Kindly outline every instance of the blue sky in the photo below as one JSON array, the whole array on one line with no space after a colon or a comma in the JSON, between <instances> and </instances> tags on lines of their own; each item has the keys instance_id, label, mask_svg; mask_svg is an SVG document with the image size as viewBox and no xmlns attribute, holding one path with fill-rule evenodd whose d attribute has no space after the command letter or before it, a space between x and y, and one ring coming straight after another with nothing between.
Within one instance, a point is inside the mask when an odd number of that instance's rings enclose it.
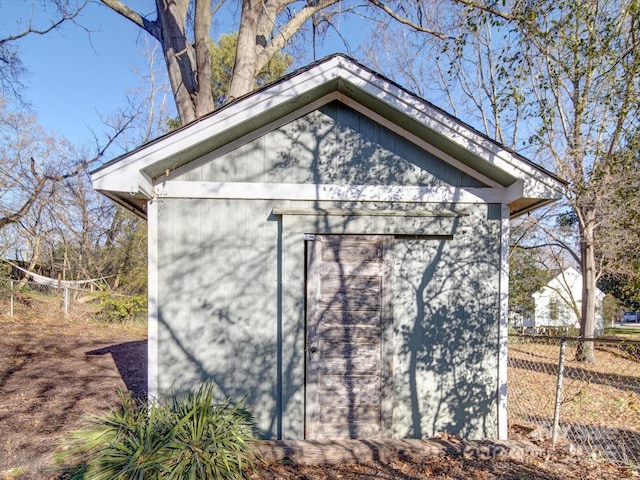
<instances>
[{"instance_id":1,"label":"blue sky","mask_svg":"<svg viewBox=\"0 0 640 480\"><path fill-rule=\"evenodd\" d=\"M100 5L89 5L79 21L89 29L90 33L70 24L44 36L32 35L21 40L18 45L21 57L28 71L23 81L26 88L22 93L37 115L40 124L48 131L56 131L78 144L92 140L92 129L98 134L103 130L99 116L105 117L126 103L126 95L142 81L131 72L134 67L143 68L145 60L142 51L141 32L139 28ZM30 2L19 0L3 0L0 4L0 37L23 29L33 7ZM35 25L46 25L45 19L37 13ZM131 4L141 4L150 2L135 1Z\"/></svg>"},{"instance_id":2,"label":"blue sky","mask_svg":"<svg viewBox=\"0 0 640 480\"><path fill-rule=\"evenodd\" d=\"M126 106L128 97L142 84L142 79L132 72L135 68L145 73L144 38L146 34L140 28L102 5L88 4L78 21L91 32L85 31L71 24L44 36L32 35L21 40L18 45L21 57L29 73L24 78L25 89L21 94L30 103L40 123L47 131L60 133L76 144L84 144L93 142L92 130L99 136L106 129L99 120ZM31 0L0 0L0 38L22 30L34 10L35 25L41 27L47 24L47 14L41 11L41 3L36 1L34 8ZM125 0L128 5L138 12L151 14L149 18L155 18L153 0ZM338 43L325 47L320 56L339 49ZM231 31L234 11L227 13L230 20L226 30ZM225 32L223 27L216 32Z\"/></svg>"}]
</instances>

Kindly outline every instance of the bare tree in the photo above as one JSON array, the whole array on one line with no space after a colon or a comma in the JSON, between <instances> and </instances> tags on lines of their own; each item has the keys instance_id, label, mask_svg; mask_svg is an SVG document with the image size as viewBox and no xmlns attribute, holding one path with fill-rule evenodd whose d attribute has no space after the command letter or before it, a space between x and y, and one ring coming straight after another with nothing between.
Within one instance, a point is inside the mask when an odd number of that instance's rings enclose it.
<instances>
[{"instance_id":1,"label":"bare tree","mask_svg":"<svg viewBox=\"0 0 640 480\"><path fill-rule=\"evenodd\" d=\"M128 292L142 293L146 286L146 227L142 219L118 206L92 189L88 173L86 171L57 183L55 201L48 202L51 208L49 216L54 227L57 245L49 248L58 255L51 255L49 262L75 278L86 278L101 277L108 278L109 284L115 288L124 287ZM146 68L135 72L139 79L139 84L126 112L113 112L103 124L118 136L114 139L119 148L126 151L167 131L168 119L167 98L171 92L157 64L159 43L145 42L143 52L146 59ZM79 152L74 155L78 158L86 158L91 156L90 152Z\"/></svg>"},{"instance_id":2,"label":"bare tree","mask_svg":"<svg viewBox=\"0 0 640 480\"><path fill-rule=\"evenodd\" d=\"M104 153L131 122L130 118L121 124L91 153L78 153L71 144L62 138L46 134L37 123L34 116L22 110L12 111L4 104L0 102L0 227L3 243L0 250L7 251L11 243L24 260L31 260L43 251L42 241L50 238L55 229L54 217L64 215L74 206L72 201L67 205L59 202L65 185L86 175L87 170L102 160Z\"/></svg>"},{"instance_id":3,"label":"bare tree","mask_svg":"<svg viewBox=\"0 0 640 480\"><path fill-rule=\"evenodd\" d=\"M179 115L184 125L215 109L211 88L210 33L212 11L211 0L157 0L156 17L153 21L135 11L119 0L101 0L105 5L134 23L158 40L163 48L167 70ZM300 28L313 14L338 2L340 0L321 0L309 3L297 12L289 11L290 18L283 26L278 23L279 16L296 1L283 1L246 0L242 2L242 11L240 20L236 62L228 96L230 98L241 96L253 89L255 77L264 67L291 39Z\"/></svg>"},{"instance_id":4,"label":"bare tree","mask_svg":"<svg viewBox=\"0 0 640 480\"><path fill-rule=\"evenodd\" d=\"M598 182L607 186L599 211L597 227L595 231L596 243L596 260L603 277L602 281L622 302L628 310L640 310L640 251L638 247L640 236L640 191L640 139L634 134L624 149L616 153L613 160L600 170Z\"/></svg>"},{"instance_id":5,"label":"bare tree","mask_svg":"<svg viewBox=\"0 0 640 480\"><path fill-rule=\"evenodd\" d=\"M171 96L171 90L164 69L164 64L160 45L148 37L143 40L143 54L146 60L144 68L136 69L132 72L139 78L139 83L129 97L129 104L124 111L114 112L103 121L103 125L109 125L112 129L122 122L132 118L129 128L123 131L118 140L118 146L124 151L128 151L165 133L169 130L169 124L173 110L170 108Z\"/></svg>"},{"instance_id":6,"label":"bare tree","mask_svg":"<svg viewBox=\"0 0 640 480\"><path fill-rule=\"evenodd\" d=\"M141 258L140 237L139 219L122 211L91 188L87 171L104 160L105 152L117 143L120 148L126 150L157 136L167 130L166 102L169 91L158 73L153 49L147 47L148 71L142 75L144 83L125 111L114 112L103 121L107 133L94 135L95 145L79 150L62 137L44 132L27 106L5 102L0 94L0 257L8 254L32 267L44 263L67 279L84 278L102 275L123 275ZM50 0L42 8L55 8L47 24L37 25L32 16L16 26L16 31L0 40L0 80L1 86L20 92L20 76L24 71L18 49L20 40L31 35L44 35L70 22L83 29L77 17L89 1L67 0Z\"/></svg>"},{"instance_id":7,"label":"bare tree","mask_svg":"<svg viewBox=\"0 0 640 480\"><path fill-rule=\"evenodd\" d=\"M550 241L565 246L577 260L583 279L581 318L581 335L588 338L594 333L596 282L607 266L601 262L603 245L598 253L597 230L611 213L612 196L616 194L607 172L618 151L624 150L638 130L640 102L638 95L640 88L640 10L636 0L601 1L597 0L540 0L524 2L486 2L467 0L454 0L446 18L459 20L457 28L451 23L449 32L454 39L429 50L443 84L446 96L464 117L476 111L472 118L479 127L509 145L529 149L537 159L569 181L562 220L574 220L577 233L576 244L558 237ZM582 342L578 355L579 360L594 361L592 342Z\"/></svg>"},{"instance_id":8,"label":"bare tree","mask_svg":"<svg viewBox=\"0 0 640 480\"><path fill-rule=\"evenodd\" d=\"M404 2L384 2L377 0L367 0L361 3L351 0L242 0L238 25L239 31L232 77L226 97L230 100L243 96L254 88L256 77L275 56L293 42L294 38L308 22L318 26L318 15L322 12L324 21L329 22L336 15L357 11L368 12L373 16L380 14L422 32L441 38L448 37L429 27L427 18L421 15L422 7L416 8L419 18L415 20L409 17L415 13L404 8ZM223 0L212 7L211 0L156 0L155 19L150 19L131 8L122 0L101 0L102 3L137 25L158 40L163 47L166 65L179 115L183 124L189 123L214 109L211 88L211 68L209 56L211 17L221 7Z\"/></svg>"},{"instance_id":9,"label":"bare tree","mask_svg":"<svg viewBox=\"0 0 640 480\"><path fill-rule=\"evenodd\" d=\"M532 77L529 87L533 91L531 106L532 110L542 121L532 140L543 147L556 164L558 173L570 182L567 199L576 216L579 233L580 266L583 279L581 322L581 336L593 337L595 321L595 300L596 284L601 271L596 260L596 230L610 191L602 173L612 161L617 151L623 147L629 133L637 131L639 108L638 90L640 79L640 20L637 1L601 2L593 0L540 3L536 19L521 15L518 25L522 33L522 54ZM578 359L593 362L593 342L580 344L577 354Z\"/></svg>"},{"instance_id":10,"label":"bare tree","mask_svg":"<svg viewBox=\"0 0 640 480\"><path fill-rule=\"evenodd\" d=\"M0 93L20 98L20 91L22 87L21 78L26 70L22 61L17 47L18 41L28 36L39 35L44 35L60 28L67 23L73 23L78 25L77 18L87 4L89 0L49 0L48 6L54 10L53 17L47 22L40 25L35 23L32 17L25 19L23 23L16 26L16 31L0 39Z\"/></svg>"},{"instance_id":11,"label":"bare tree","mask_svg":"<svg viewBox=\"0 0 640 480\"><path fill-rule=\"evenodd\" d=\"M55 160L51 156L58 155L63 155L64 146L56 139L48 136L38 127L34 117L22 111L14 112L9 111L5 104L0 104L0 166L0 230L10 224L18 222L25 217L49 182L63 178L64 163L59 158Z\"/></svg>"}]
</instances>

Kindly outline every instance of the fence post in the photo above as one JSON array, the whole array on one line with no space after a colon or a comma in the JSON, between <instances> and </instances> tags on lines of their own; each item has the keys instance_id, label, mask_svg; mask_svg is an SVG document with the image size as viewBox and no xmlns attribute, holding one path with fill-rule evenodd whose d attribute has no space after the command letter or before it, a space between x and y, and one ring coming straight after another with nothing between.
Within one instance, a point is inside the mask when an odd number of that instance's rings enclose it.
<instances>
[{"instance_id":1,"label":"fence post","mask_svg":"<svg viewBox=\"0 0 640 480\"><path fill-rule=\"evenodd\" d=\"M13 319L14 313L14 282L12 279L10 282L10 317L12 317Z\"/></svg>"},{"instance_id":2,"label":"fence post","mask_svg":"<svg viewBox=\"0 0 640 480\"><path fill-rule=\"evenodd\" d=\"M560 351L556 392L554 416L552 431L552 446L555 447L558 435L561 402L562 398L562 388L566 350L566 346L567 338L562 337L560 345Z\"/></svg>"},{"instance_id":3,"label":"fence post","mask_svg":"<svg viewBox=\"0 0 640 480\"><path fill-rule=\"evenodd\" d=\"M69 289L70 288L66 287L64 289L64 306L65 318L68 317L69 311Z\"/></svg>"}]
</instances>

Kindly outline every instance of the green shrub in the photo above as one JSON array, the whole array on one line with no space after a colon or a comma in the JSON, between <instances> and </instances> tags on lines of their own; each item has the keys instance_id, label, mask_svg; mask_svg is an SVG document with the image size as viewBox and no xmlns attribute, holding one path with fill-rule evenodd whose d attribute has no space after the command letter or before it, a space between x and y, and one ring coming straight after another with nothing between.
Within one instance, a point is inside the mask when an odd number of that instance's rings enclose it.
<instances>
[{"instance_id":1,"label":"green shrub","mask_svg":"<svg viewBox=\"0 0 640 480\"><path fill-rule=\"evenodd\" d=\"M118 295L111 292L101 292L97 294L99 301L99 306L98 319L108 323L123 323L145 317L147 310L147 299L146 295L139 294L130 296Z\"/></svg>"},{"instance_id":2,"label":"green shrub","mask_svg":"<svg viewBox=\"0 0 640 480\"><path fill-rule=\"evenodd\" d=\"M122 395L122 407L110 411L106 416L94 419L91 425L73 434L71 439L73 455L78 455L83 464L76 472L74 479L106 480L111 479L125 480L132 479L224 479L247 478L246 468L253 466L252 458L253 452L249 444L253 439L253 419L242 403L234 404L229 399L216 403L213 396L214 388L211 383L205 383L197 392L178 396L164 402L152 402L148 407L140 404L130 396Z\"/></svg>"}]
</instances>

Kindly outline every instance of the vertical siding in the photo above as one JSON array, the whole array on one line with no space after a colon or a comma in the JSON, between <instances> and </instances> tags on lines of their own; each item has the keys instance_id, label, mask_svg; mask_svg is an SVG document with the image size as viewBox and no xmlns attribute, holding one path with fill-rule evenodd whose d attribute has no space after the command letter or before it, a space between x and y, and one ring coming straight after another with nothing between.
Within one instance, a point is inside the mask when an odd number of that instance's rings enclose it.
<instances>
[{"instance_id":1,"label":"vertical siding","mask_svg":"<svg viewBox=\"0 0 640 480\"><path fill-rule=\"evenodd\" d=\"M207 163L177 177L182 180L194 180L240 182L349 184L420 185L427 186L445 185L479 187L483 184L430 154L403 138L355 111L335 101L302 117Z\"/></svg>"},{"instance_id":2,"label":"vertical siding","mask_svg":"<svg viewBox=\"0 0 640 480\"><path fill-rule=\"evenodd\" d=\"M284 229L281 217L270 216L275 203L262 201L164 200L159 202L159 262L158 367L161 390L192 388L207 378L217 382L220 394L238 398L248 394L248 403L256 415L261 435L267 438L304 438L305 254L304 232L333 233L387 233L386 222L369 225L372 218L344 219L344 223L329 223L322 216L307 227ZM393 356L393 435L398 438L429 437L443 431L471 438L496 437L498 354L498 280L500 220L489 214L487 206L464 206L473 215L461 221L472 226L467 233L456 227L453 237L410 239L399 237L394 241Z\"/></svg>"},{"instance_id":3,"label":"vertical siding","mask_svg":"<svg viewBox=\"0 0 640 480\"><path fill-rule=\"evenodd\" d=\"M472 232L455 234L453 239L397 239L394 248L395 267L394 284L394 338L396 359L394 363L394 436L401 438L431 437L444 432L468 438L497 437L498 311L499 220L488 219L486 205L483 216L479 211L473 216L476 221Z\"/></svg>"},{"instance_id":4,"label":"vertical siding","mask_svg":"<svg viewBox=\"0 0 640 480\"><path fill-rule=\"evenodd\" d=\"M312 221L271 216L272 209L291 202L167 199L158 201L158 389L191 389L207 378L216 382L220 396L247 397L263 438L303 438L305 402L305 250L304 233L434 234L452 235L450 220L394 217L314 217ZM393 431L395 437L428 437L443 431L469 437L495 436L497 427L499 218L495 219L486 206L463 206L473 213L473 227L467 234L458 229L450 239L410 240L400 237L394 242ZM479 182L345 106L335 102L279 128L228 153L174 177L180 180L227 182L482 186ZM370 205L375 208L404 208L401 204ZM295 206L318 207L318 202L298 202ZM322 207L346 207L326 204Z\"/></svg>"},{"instance_id":5,"label":"vertical siding","mask_svg":"<svg viewBox=\"0 0 640 480\"><path fill-rule=\"evenodd\" d=\"M305 379L305 358L306 334L304 317L305 311L305 244L303 235L295 232L282 231L282 312L281 316L282 334L281 390L282 394L282 439L304 439Z\"/></svg>"},{"instance_id":6,"label":"vertical siding","mask_svg":"<svg viewBox=\"0 0 640 480\"><path fill-rule=\"evenodd\" d=\"M160 390L175 389L180 390L195 387L204 379L212 379L218 386L218 394L238 398L247 395L249 404L256 407L258 426L265 437L276 436L279 419L277 372L279 351L277 343L278 329L278 223L267 220L271 208L263 202L240 202L193 200L165 200L159 206L161 226L159 252L161 277L159 283L159 371Z\"/></svg>"}]
</instances>

